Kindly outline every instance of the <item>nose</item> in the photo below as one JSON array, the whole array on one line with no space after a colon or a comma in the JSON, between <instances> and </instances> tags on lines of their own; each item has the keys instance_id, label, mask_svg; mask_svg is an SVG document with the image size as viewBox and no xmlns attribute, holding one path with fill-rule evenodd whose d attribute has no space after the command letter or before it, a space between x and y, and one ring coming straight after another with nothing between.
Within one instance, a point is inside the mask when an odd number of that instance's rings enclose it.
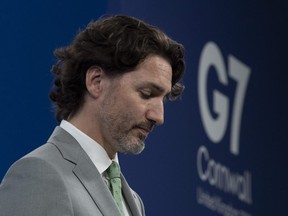
<instances>
[{"instance_id":1,"label":"nose","mask_svg":"<svg viewBox=\"0 0 288 216\"><path fill-rule=\"evenodd\" d=\"M151 104L150 104L149 108L146 114L146 118L151 121L154 122L155 122L156 125L162 125L164 122L164 108L163 101L155 103Z\"/></svg>"}]
</instances>

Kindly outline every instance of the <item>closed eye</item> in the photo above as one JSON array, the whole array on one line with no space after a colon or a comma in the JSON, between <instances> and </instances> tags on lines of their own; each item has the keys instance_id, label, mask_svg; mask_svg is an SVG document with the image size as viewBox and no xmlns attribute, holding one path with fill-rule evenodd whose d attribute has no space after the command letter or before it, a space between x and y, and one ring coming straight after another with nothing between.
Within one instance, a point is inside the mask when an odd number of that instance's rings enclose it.
<instances>
[{"instance_id":1,"label":"closed eye","mask_svg":"<svg viewBox=\"0 0 288 216\"><path fill-rule=\"evenodd\" d=\"M148 100L149 99L157 97L161 97L163 101L163 103L169 99L171 92L165 92L165 90L159 86L153 83L149 83L144 87L138 89L138 90L140 94L141 98Z\"/></svg>"},{"instance_id":2,"label":"closed eye","mask_svg":"<svg viewBox=\"0 0 288 216\"><path fill-rule=\"evenodd\" d=\"M140 94L143 99L148 99L152 97L153 95L152 96L152 91L150 90L142 90L141 89Z\"/></svg>"}]
</instances>

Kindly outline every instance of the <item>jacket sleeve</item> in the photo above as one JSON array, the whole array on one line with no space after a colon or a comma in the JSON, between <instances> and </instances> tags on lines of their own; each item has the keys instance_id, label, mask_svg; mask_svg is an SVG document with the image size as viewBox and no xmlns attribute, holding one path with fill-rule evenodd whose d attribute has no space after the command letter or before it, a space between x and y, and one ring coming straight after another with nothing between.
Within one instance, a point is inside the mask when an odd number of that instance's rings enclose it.
<instances>
[{"instance_id":1,"label":"jacket sleeve","mask_svg":"<svg viewBox=\"0 0 288 216\"><path fill-rule=\"evenodd\" d=\"M0 186L0 211L2 216L58 216L68 216L73 215L73 209L69 195L61 177L53 166L42 159L31 157L21 159L11 166L4 178Z\"/></svg>"}]
</instances>

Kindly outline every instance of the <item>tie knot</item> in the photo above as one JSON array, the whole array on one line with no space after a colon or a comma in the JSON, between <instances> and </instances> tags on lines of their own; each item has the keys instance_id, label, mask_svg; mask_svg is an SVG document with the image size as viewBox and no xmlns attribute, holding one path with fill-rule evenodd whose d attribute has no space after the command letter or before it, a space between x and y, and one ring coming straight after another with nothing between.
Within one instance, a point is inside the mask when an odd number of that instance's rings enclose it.
<instances>
[{"instance_id":1,"label":"tie knot","mask_svg":"<svg viewBox=\"0 0 288 216\"><path fill-rule=\"evenodd\" d=\"M119 178L120 178L120 168L118 164L116 163L118 162L112 161L112 163L107 170L107 173L110 179Z\"/></svg>"}]
</instances>

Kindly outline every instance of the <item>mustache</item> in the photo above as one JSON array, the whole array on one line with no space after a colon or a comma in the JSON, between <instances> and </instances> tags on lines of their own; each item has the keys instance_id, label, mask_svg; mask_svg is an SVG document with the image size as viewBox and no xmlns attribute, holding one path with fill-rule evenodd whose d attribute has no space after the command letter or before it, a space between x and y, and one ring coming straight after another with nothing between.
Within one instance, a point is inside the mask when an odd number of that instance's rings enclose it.
<instances>
[{"instance_id":1,"label":"mustache","mask_svg":"<svg viewBox=\"0 0 288 216\"><path fill-rule=\"evenodd\" d=\"M155 125L155 123L151 121L144 121L146 122L142 122L140 123L135 125L133 128L140 128L145 130L149 132L149 133L152 132L153 129Z\"/></svg>"}]
</instances>

